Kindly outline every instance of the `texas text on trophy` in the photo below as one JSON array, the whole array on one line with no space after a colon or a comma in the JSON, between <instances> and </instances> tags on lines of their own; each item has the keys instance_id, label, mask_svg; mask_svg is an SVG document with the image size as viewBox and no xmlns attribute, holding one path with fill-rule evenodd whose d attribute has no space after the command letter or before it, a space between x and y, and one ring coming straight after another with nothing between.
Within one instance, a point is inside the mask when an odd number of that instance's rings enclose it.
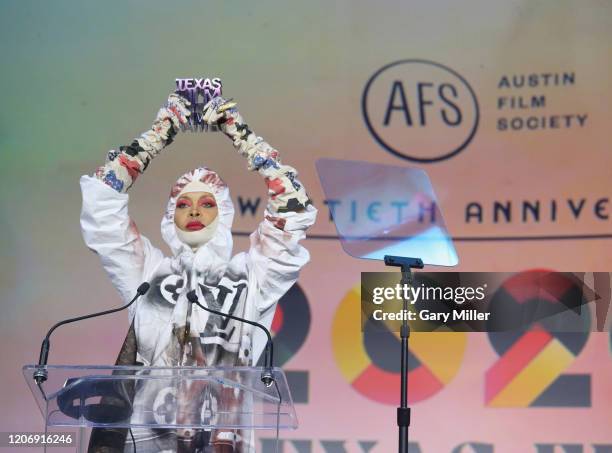
<instances>
[{"instance_id":1,"label":"texas text on trophy","mask_svg":"<svg viewBox=\"0 0 612 453\"><path fill-rule=\"evenodd\" d=\"M191 104L190 108L191 114L188 119L188 124L184 126L184 130L189 130L194 132L205 131L217 131L217 126L206 124L203 120L203 107L213 98L222 95L222 84L220 78L176 78L176 93L186 98Z\"/></svg>"}]
</instances>

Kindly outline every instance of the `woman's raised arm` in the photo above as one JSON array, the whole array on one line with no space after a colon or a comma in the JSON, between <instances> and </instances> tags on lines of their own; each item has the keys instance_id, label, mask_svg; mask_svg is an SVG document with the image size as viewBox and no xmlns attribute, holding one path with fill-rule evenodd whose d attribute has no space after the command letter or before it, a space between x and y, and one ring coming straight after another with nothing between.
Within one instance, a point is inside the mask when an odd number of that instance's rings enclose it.
<instances>
[{"instance_id":1,"label":"woman's raised arm","mask_svg":"<svg viewBox=\"0 0 612 453\"><path fill-rule=\"evenodd\" d=\"M170 143L189 114L187 101L177 95L172 94L165 105L160 109L150 130L143 133L130 144L108 152L105 165L99 168L93 176L82 175L80 182L83 200L80 222L84 240L87 246L99 256L105 270L125 303L132 298L135 290L143 281L150 278L150 274L164 258L162 252L153 246L147 238L141 235L128 213L129 196L126 192L133 184L136 179L147 167L152 159L157 155ZM130 313L133 317L134 310L130 306Z\"/></svg>"},{"instance_id":2,"label":"woman's raised arm","mask_svg":"<svg viewBox=\"0 0 612 453\"><path fill-rule=\"evenodd\" d=\"M264 179L268 189L268 201L263 220L250 238L250 248L248 254L248 264L257 284L256 292L257 296L256 307L261 317L270 313L278 300L288 291L298 278L299 271L309 260L309 252L298 242L305 238L305 231L314 224L317 212L298 177L296 169L280 163L279 152L252 131L237 110L235 103L231 103L219 97L210 101L204 109L204 119L210 124L217 123L221 129L233 142L234 146L247 160L248 169L259 173Z\"/></svg>"}]
</instances>

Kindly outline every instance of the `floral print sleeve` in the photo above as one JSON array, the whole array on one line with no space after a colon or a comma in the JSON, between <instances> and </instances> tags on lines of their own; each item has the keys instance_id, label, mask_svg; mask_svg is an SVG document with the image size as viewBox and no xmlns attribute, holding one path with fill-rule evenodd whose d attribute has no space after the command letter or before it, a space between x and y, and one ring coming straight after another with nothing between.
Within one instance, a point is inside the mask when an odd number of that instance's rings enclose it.
<instances>
[{"instance_id":1,"label":"floral print sleeve","mask_svg":"<svg viewBox=\"0 0 612 453\"><path fill-rule=\"evenodd\" d=\"M223 133L232 139L234 146L247 160L249 170L258 171L265 179L268 189L268 210L273 213L302 212L311 202L303 186L297 178L298 174L294 168L280 163L279 152L258 136L251 130L238 111L235 104L220 97L216 97L204 107L204 118L209 124L218 123Z\"/></svg>"},{"instance_id":2,"label":"floral print sleeve","mask_svg":"<svg viewBox=\"0 0 612 453\"><path fill-rule=\"evenodd\" d=\"M130 144L108 152L104 166L99 167L95 172L94 176L120 193L126 193L140 174L144 172L152 159L171 143L181 126L185 124L190 113L188 109L189 102L177 94L171 94L166 103L159 111L151 129L143 133Z\"/></svg>"}]
</instances>

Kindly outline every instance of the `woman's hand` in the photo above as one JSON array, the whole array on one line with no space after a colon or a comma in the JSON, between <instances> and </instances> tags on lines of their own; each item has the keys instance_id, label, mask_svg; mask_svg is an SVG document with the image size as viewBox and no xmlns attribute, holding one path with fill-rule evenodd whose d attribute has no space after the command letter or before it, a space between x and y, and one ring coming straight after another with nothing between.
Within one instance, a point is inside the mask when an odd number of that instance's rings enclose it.
<instances>
[{"instance_id":1,"label":"woman's hand","mask_svg":"<svg viewBox=\"0 0 612 453\"><path fill-rule=\"evenodd\" d=\"M226 126L228 121L232 117L231 113L237 113L237 108L236 110L237 103L231 100L227 100L220 96L218 96L210 100L203 108L203 120L210 125L217 125L221 127Z\"/></svg>"},{"instance_id":2,"label":"woman's hand","mask_svg":"<svg viewBox=\"0 0 612 453\"><path fill-rule=\"evenodd\" d=\"M168 134L167 133L171 126L174 126L176 131L183 129L186 124L191 113L188 107L192 104L189 101L183 97L175 93L169 94L169 96L164 106L159 110L154 123L152 129L159 128L160 132L164 132L165 139L168 139Z\"/></svg>"},{"instance_id":3,"label":"woman's hand","mask_svg":"<svg viewBox=\"0 0 612 453\"><path fill-rule=\"evenodd\" d=\"M138 140L141 145L144 149L149 148L157 153L171 142L178 131L183 129L186 124L191 113L188 107L191 105L189 101L175 93L169 95L165 104L159 110L150 131L144 132ZM147 141L150 143L140 143L142 141Z\"/></svg>"},{"instance_id":4,"label":"woman's hand","mask_svg":"<svg viewBox=\"0 0 612 453\"><path fill-rule=\"evenodd\" d=\"M229 137L242 156L247 158L248 166L248 170L259 170L263 167L278 166L278 151L272 147L260 137L255 135L246 123L238 111L236 103L230 100L226 100L221 97L214 98L205 105L203 111L203 119L207 124L218 126L225 135Z\"/></svg>"}]
</instances>

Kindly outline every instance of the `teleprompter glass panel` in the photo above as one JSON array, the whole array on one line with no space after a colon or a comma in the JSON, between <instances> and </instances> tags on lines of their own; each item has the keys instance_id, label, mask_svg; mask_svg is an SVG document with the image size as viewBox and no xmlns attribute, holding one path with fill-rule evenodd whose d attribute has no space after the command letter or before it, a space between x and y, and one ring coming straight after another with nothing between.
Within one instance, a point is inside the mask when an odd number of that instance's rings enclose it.
<instances>
[{"instance_id":1,"label":"teleprompter glass panel","mask_svg":"<svg viewBox=\"0 0 612 453\"><path fill-rule=\"evenodd\" d=\"M367 259L383 260L385 255L419 258L427 265L454 266L458 264L458 257L448 232L430 180L426 172L420 169L391 166L359 161L328 159L318 159L316 166L331 214L343 248L350 256Z\"/></svg>"}]
</instances>

